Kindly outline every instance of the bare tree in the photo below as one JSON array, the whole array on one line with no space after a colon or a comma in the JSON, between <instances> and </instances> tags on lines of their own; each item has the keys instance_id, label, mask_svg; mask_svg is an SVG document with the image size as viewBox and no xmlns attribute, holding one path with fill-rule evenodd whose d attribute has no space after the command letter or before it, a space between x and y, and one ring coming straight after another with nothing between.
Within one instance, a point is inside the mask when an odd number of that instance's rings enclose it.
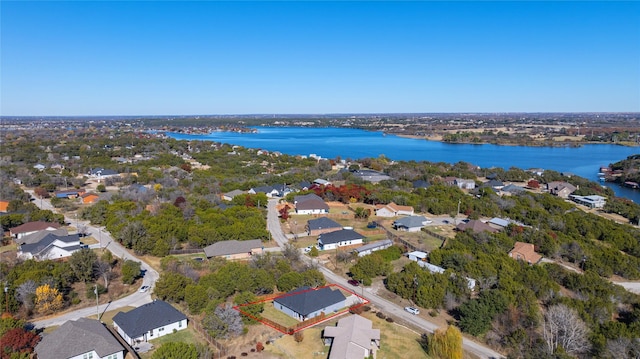
<instances>
[{"instance_id":1,"label":"bare tree","mask_svg":"<svg viewBox=\"0 0 640 359\"><path fill-rule=\"evenodd\" d=\"M101 277L103 278L104 282L105 288L108 288L109 280L112 278L113 274L111 270L111 265L107 262L99 260L94 263L93 268L93 272L96 277L100 276Z\"/></svg>"},{"instance_id":2,"label":"bare tree","mask_svg":"<svg viewBox=\"0 0 640 359\"><path fill-rule=\"evenodd\" d=\"M208 330L213 337L222 338L227 338L231 336L237 336L243 333L244 326L239 312L233 309L228 303L227 305L217 307L213 314L207 315L203 320L203 324Z\"/></svg>"},{"instance_id":3,"label":"bare tree","mask_svg":"<svg viewBox=\"0 0 640 359\"><path fill-rule=\"evenodd\" d=\"M587 326L574 309L570 308L563 304L550 306L544 316L543 323L543 337L547 345L547 350L551 353L555 353L559 347L563 348L565 352L572 355L585 352L590 349L590 344L588 338L588 330Z\"/></svg>"},{"instance_id":4,"label":"bare tree","mask_svg":"<svg viewBox=\"0 0 640 359\"><path fill-rule=\"evenodd\" d=\"M37 287L36 283L32 280L28 280L17 287L16 291L16 299L22 303L29 312L32 308L33 309L35 293Z\"/></svg>"}]
</instances>

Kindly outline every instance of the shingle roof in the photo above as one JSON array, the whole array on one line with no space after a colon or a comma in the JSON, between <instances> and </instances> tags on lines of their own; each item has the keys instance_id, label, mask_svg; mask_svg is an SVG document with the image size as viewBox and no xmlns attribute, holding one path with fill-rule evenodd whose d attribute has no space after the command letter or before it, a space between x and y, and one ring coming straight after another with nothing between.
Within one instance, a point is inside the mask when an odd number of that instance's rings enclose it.
<instances>
[{"instance_id":1,"label":"shingle roof","mask_svg":"<svg viewBox=\"0 0 640 359\"><path fill-rule=\"evenodd\" d=\"M329 287L323 287L316 289L312 289L306 286L304 286L289 292L285 295L274 299L274 303L278 303L289 308L302 316L306 316L312 313L345 300L347 298L338 290L333 290Z\"/></svg>"},{"instance_id":2,"label":"shingle roof","mask_svg":"<svg viewBox=\"0 0 640 359\"><path fill-rule=\"evenodd\" d=\"M342 228L342 225L329 218L325 217L320 217L320 218L308 220L308 226L309 230L312 230L325 228Z\"/></svg>"},{"instance_id":3,"label":"shingle roof","mask_svg":"<svg viewBox=\"0 0 640 359\"><path fill-rule=\"evenodd\" d=\"M35 222L29 222L16 227L11 228L10 230L12 234L31 232L42 230L52 227L57 229L61 226L57 223L51 222L37 221Z\"/></svg>"},{"instance_id":4,"label":"shingle roof","mask_svg":"<svg viewBox=\"0 0 640 359\"><path fill-rule=\"evenodd\" d=\"M371 348L371 340L380 340L380 329L372 329L372 322L369 320L358 315L352 315L352 316L340 319L336 327L326 327L324 330L324 337L333 337L329 359L362 359L367 350Z\"/></svg>"},{"instance_id":5,"label":"shingle roof","mask_svg":"<svg viewBox=\"0 0 640 359\"><path fill-rule=\"evenodd\" d=\"M386 240L383 240L372 242L355 249L355 251L359 253L374 249L376 248L393 245L393 241L389 239L384 239Z\"/></svg>"},{"instance_id":6,"label":"shingle roof","mask_svg":"<svg viewBox=\"0 0 640 359\"><path fill-rule=\"evenodd\" d=\"M407 216L409 217L404 217L394 221L394 225L396 226L400 226L409 228L422 227L424 226L426 221L427 221L426 217L422 216Z\"/></svg>"},{"instance_id":7,"label":"shingle roof","mask_svg":"<svg viewBox=\"0 0 640 359\"><path fill-rule=\"evenodd\" d=\"M137 338L151 330L183 320L187 319L185 315L177 310L169 304L160 300L156 300L152 302L139 307L128 312L119 312L113 318L114 323L126 333L131 338Z\"/></svg>"},{"instance_id":8,"label":"shingle roof","mask_svg":"<svg viewBox=\"0 0 640 359\"><path fill-rule=\"evenodd\" d=\"M95 350L99 357L105 357L109 355L124 351L123 347L113 335L97 320L82 318L75 321L69 321L65 323L53 332L43 337L39 344L35 347L35 351L40 359L50 359L71 358Z\"/></svg>"},{"instance_id":9,"label":"shingle roof","mask_svg":"<svg viewBox=\"0 0 640 359\"><path fill-rule=\"evenodd\" d=\"M516 242L513 249L509 253L510 256L515 259L519 259L524 260L529 263L534 264L538 263L542 258L542 256L536 252L535 253L535 248L533 244L522 242Z\"/></svg>"},{"instance_id":10,"label":"shingle roof","mask_svg":"<svg viewBox=\"0 0 640 359\"><path fill-rule=\"evenodd\" d=\"M256 248L261 248L263 245L260 239L255 239L253 240L249 240L241 241L235 240L223 241L217 242L211 245L204 248L204 251L207 257L221 256L225 255L229 255L243 253L247 253Z\"/></svg>"},{"instance_id":11,"label":"shingle roof","mask_svg":"<svg viewBox=\"0 0 640 359\"><path fill-rule=\"evenodd\" d=\"M471 229L472 231L477 233L480 232L484 231L493 232L497 232L498 230L492 227L485 223L478 220L470 220L469 222L465 223L460 223L456 228L461 231L463 231L467 229Z\"/></svg>"},{"instance_id":12,"label":"shingle roof","mask_svg":"<svg viewBox=\"0 0 640 359\"><path fill-rule=\"evenodd\" d=\"M294 199L296 210L305 210L320 209L329 210L328 204L324 202L324 200L315 194L311 193L306 195L295 196Z\"/></svg>"},{"instance_id":13,"label":"shingle roof","mask_svg":"<svg viewBox=\"0 0 640 359\"><path fill-rule=\"evenodd\" d=\"M336 231L322 234L317 239L322 242L323 245L342 242L343 241L362 239L364 236L358 233L353 230L347 229L344 229Z\"/></svg>"},{"instance_id":14,"label":"shingle roof","mask_svg":"<svg viewBox=\"0 0 640 359\"><path fill-rule=\"evenodd\" d=\"M15 240L20 244L31 244L36 243L42 240L46 235L52 234L60 236L64 236L68 235L68 231L64 228L60 228L52 231L47 231L45 230L36 232L25 236L21 238Z\"/></svg>"},{"instance_id":15,"label":"shingle roof","mask_svg":"<svg viewBox=\"0 0 640 359\"><path fill-rule=\"evenodd\" d=\"M57 240L67 243L79 241L79 235L77 234L70 235L64 236L59 236L52 233L49 233L38 242L29 244L25 244L20 246L20 250L25 253L31 253L35 255L41 252L48 247ZM64 247L70 250L71 248Z\"/></svg>"}]
</instances>

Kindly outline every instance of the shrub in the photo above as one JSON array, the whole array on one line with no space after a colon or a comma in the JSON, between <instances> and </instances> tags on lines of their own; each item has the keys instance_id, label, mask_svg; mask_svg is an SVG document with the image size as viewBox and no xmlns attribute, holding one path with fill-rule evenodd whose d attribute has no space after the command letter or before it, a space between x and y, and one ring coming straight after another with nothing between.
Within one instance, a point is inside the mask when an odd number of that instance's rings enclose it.
<instances>
[{"instance_id":1,"label":"shrub","mask_svg":"<svg viewBox=\"0 0 640 359\"><path fill-rule=\"evenodd\" d=\"M353 314L361 314L364 310L362 306L353 306L349 308L349 312Z\"/></svg>"},{"instance_id":2,"label":"shrub","mask_svg":"<svg viewBox=\"0 0 640 359\"><path fill-rule=\"evenodd\" d=\"M299 331L294 334L294 339L297 343L301 343L304 339L304 335L302 331Z\"/></svg>"},{"instance_id":3,"label":"shrub","mask_svg":"<svg viewBox=\"0 0 640 359\"><path fill-rule=\"evenodd\" d=\"M367 312L371 311L372 308L370 308L372 307L367 305L363 307L365 312Z\"/></svg>"},{"instance_id":4,"label":"shrub","mask_svg":"<svg viewBox=\"0 0 640 359\"><path fill-rule=\"evenodd\" d=\"M256 351L259 352L263 351L264 349L264 345L260 342L259 341L256 345Z\"/></svg>"},{"instance_id":5,"label":"shrub","mask_svg":"<svg viewBox=\"0 0 640 359\"><path fill-rule=\"evenodd\" d=\"M387 322L392 323L394 322L393 318L391 317L387 317L386 320Z\"/></svg>"},{"instance_id":6,"label":"shrub","mask_svg":"<svg viewBox=\"0 0 640 359\"><path fill-rule=\"evenodd\" d=\"M385 319L386 317L386 315L384 313L380 312L378 312L377 314L376 312L376 316L381 319Z\"/></svg>"}]
</instances>

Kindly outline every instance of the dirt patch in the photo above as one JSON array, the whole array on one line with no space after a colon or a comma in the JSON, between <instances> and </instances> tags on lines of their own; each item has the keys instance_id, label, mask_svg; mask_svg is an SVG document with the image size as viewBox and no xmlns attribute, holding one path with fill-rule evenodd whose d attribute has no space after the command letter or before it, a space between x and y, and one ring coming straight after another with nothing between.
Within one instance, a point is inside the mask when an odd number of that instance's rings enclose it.
<instances>
[{"instance_id":1,"label":"dirt patch","mask_svg":"<svg viewBox=\"0 0 640 359\"><path fill-rule=\"evenodd\" d=\"M268 349L270 343L283 336L283 334L271 328L261 324L257 324L245 327L248 329L246 334L236 338L220 341L227 349L227 356L235 356L238 358L253 358L270 359L281 358L281 356L273 354L266 350L260 353L256 351L256 346L259 341ZM247 353L247 356L242 356L242 353Z\"/></svg>"}]
</instances>

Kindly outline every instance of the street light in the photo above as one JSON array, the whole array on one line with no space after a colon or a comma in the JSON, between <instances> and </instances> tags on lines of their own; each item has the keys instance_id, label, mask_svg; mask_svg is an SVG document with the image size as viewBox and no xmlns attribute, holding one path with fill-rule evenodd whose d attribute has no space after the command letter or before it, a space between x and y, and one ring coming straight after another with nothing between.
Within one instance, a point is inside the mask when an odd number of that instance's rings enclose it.
<instances>
[{"instance_id":1,"label":"street light","mask_svg":"<svg viewBox=\"0 0 640 359\"><path fill-rule=\"evenodd\" d=\"M94 292L96 296L96 308L97 318L98 322L100 320L99 305L99 298L98 293L97 284L95 284L94 291Z\"/></svg>"},{"instance_id":2,"label":"street light","mask_svg":"<svg viewBox=\"0 0 640 359\"><path fill-rule=\"evenodd\" d=\"M9 287L7 282L5 282L4 290L5 296L6 313L9 313L8 300L8 293Z\"/></svg>"}]
</instances>

